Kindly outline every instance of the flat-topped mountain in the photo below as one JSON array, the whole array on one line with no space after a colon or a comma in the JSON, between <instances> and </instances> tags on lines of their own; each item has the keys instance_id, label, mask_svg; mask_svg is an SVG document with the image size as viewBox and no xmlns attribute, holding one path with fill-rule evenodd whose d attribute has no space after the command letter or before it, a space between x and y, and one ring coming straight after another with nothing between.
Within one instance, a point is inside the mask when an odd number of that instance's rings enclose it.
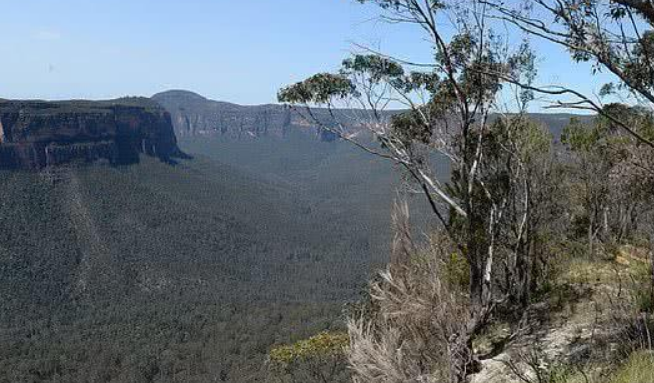
<instances>
[{"instance_id":1,"label":"flat-topped mountain","mask_svg":"<svg viewBox=\"0 0 654 383\"><path fill-rule=\"evenodd\" d=\"M138 162L140 153L166 160L181 154L179 149L169 113L156 103L146 98L124 98L107 101L84 101L80 100L51 102L45 101L0 100L0 168L9 169L36 169L78 160L89 161L104 160L118 164L126 164Z\"/></svg>"},{"instance_id":2,"label":"flat-topped mountain","mask_svg":"<svg viewBox=\"0 0 654 383\"><path fill-rule=\"evenodd\" d=\"M237 138L253 137L264 135L284 136L292 123L291 110L278 105L244 106L224 102L212 101L192 92L184 91L168 91L154 95L152 99L160 104L170 112L177 133L181 136L188 136L208 134L228 135Z\"/></svg>"},{"instance_id":3,"label":"flat-topped mountain","mask_svg":"<svg viewBox=\"0 0 654 383\"><path fill-rule=\"evenodd\" d=\"M316 127L311 126L296 112L282 105L270 104L246 106L225 102L211 100L190 91L178 90L171 90L154 95L152 99L169 111L177 134L181 137L204 135L221 136L237 139L248 139L260 137L286 137L291 130L300 130L308 135L312 135L323 141L331 141L335 139L333 135Z\"/></svg>"}]
</instances>

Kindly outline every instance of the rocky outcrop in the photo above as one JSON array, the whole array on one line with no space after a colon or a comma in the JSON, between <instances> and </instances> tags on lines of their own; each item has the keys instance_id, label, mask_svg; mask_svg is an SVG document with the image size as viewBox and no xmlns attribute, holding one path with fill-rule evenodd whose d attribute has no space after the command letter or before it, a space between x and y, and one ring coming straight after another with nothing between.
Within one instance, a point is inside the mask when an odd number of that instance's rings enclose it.
<instances>
[{"instance_id":1,"label":"rocky outcrop","mask_svg":"<svg viewBox=\"0 0 654 383\"><path fill-rule=\"evenodd\" d=\"M0 168L11 169L39 169L44 167L66 163L78 160L88 162L103 160L116 164L128 164L138 162L141 153L168 161L182 155L179 149L169 113L151 100L143 98L127 98L117 100L96 102L88 101L47 102L43 101L14 101L0 100Z\"/></svg>"}]
</instances>

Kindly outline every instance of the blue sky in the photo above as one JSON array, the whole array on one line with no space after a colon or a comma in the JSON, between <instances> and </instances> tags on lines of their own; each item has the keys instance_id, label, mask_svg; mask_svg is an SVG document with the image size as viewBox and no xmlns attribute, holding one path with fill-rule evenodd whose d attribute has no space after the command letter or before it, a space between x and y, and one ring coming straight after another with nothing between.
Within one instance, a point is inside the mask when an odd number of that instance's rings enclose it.
<instances>
[{"instance_id":1,"label":"blue sky","mask_svg":"<svg viewBox=\"0 0 654 383\"><path fill-rule=\"evenodd\" d=\"M370 5L363 6L351 0L7 0L0 0L2 54L0 61L0 98L26 98L59 99L80 98L103 99L129 95L149 95L171 88L192 90L211 98L245 104L273 103L278 88L317 72L333 70L354 49L353 44L358 43L417 60L428 60L431 51L414 28L392 26L373 21L378 9ZM602 79L591 77L588 66L571 65L568 56L558 48L542 43L535 43L541 66L540 83L561 83L577 87L588 93L597 89Z\"/></svg>"}]
</instances>

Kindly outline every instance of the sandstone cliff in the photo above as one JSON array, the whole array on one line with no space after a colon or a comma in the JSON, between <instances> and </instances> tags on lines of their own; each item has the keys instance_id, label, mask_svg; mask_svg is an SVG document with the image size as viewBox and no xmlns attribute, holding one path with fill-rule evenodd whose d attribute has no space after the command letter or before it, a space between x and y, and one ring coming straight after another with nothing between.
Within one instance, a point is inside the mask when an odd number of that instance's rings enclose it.
<instances>
[{"instance_id":1,"label":"sandstone cliff","mask_svg":"<svg viewBox=\"0 0 654 383\"><path fill-rule=\"evenodd\" d=\"M281 105L272 104L253 106L246 106L211 100L192 92L181 90L171 90L154 95L152 99L171 113L173 125L178 136L221 136L236 139L254 139L267 136L283 138L292 130L299 131L312 136L321 141L334 141L338 138L333 134L310 124L298 113ZM571 117L575 117L584 122L592 121L592 116L586 116L567 114L534 113L529 115L533 120L546 126L552 133L555 139L559 138L562 130L569 122ZM352 134L360 133L360 119L366 114L356 110L337 110L333 112ZM334 120L326 109L317 108L312 111L317 119L327 124ZM402 110L388 110L383 113L388 117L402 112ZM491 115L492 120L497 115Z\"/></svg>"},{"instance_id":2,"label":"sandstone cliff","mask_svg":"<svg viewBox=\"0 0 654 383\"><path fill-rule=\"evenodd\" d=\"M152 99L158 103L171 113L173 123L176 133L180 136L221 136L236 139L250 139L260 137L272 137L283 138L292 130L297 130L325 141L331 141L335 139L334 135L310 125L299 115L285 106L272 104L251 106L246 106L211 100L192 92L179 90L173 90L154 95Z\"/></svg>"},{"instance_id":3,"label":"sandstone cliff","mask_svg":"<svg viewBox=\"0 0 654 383\"><path fill-rule=\"evenodd\" d=\"M47 166L61 164L77 160L88 161L105 160L115 164L126 164L138 162L140 154L154 156L167 161L182 154L178 148L170 116L165 110L151 100L143 98L127 98L117 100L96 102L84 101L49 102L41 101L16 101L0 100L0 168L11 169L39 169Z\"/></svg>"}]
</instances>

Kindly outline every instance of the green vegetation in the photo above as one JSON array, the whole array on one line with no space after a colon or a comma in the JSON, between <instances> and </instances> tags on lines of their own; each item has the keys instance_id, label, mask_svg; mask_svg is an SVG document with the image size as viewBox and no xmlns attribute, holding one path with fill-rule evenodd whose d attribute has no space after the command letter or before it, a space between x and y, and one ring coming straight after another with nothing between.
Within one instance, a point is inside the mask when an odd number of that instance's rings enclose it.
<instances>
[{"instance_id":1,"label":"green vegetation","mask_svg":"<svg viewBox=\"0 0 654 383\"><path fill-rule=\"evenodd\" d=\"M243 167L257 168L256 158L240 168L201 157L173 167L148 158L134 167L93 166L62 168L45 173L1 172L0 183L0 294L3 303L0 318L3 347L0 351L0 382L198 382L213 381L250 382L263 379L261 372L265 356L274 345L293 342L324 330L344 328L340 318L343 302L356 299L370 272L384 262L392 188L385 182L392 177L390 168L379 168L370 179L359 176L378 166L353 154L336 169L325 156L325 165L299 171L296 177L248 172ZM360 190L378 189L378 199L356 198L357 188L346 190L337 179L359 178ZM284 154L270 151L276 145L251 147L251 151L283 158ZM312 157L298 148L298 156Z\"/></svg>"},{"instance_id":2,"label":"green vegetation","mask_svg":"<svg viewBox=\"0 0 654 383\"><path fill-rule=\"evenodd\" d=\"M325 356L332 356L338 354L343 354L349 343L349 337L344 333L332 333L323 332L304 340L302 340L291 345L280 346L272 349L270 352L270 359L271 363L281 365L285 367L299 359L310 359Z\"/></svg>"},{"instance_id":3,"label":"green vegetation","mask_svg":"<svg viewBox=\"0 0 654 383\"><path fill-rule=\"evenodd\" d=\"M255 381L391 383L417 382L484 383L511 376L522 383L613 383L651 381L654 322L654 72L649 55L654 45L654 7L649 1L539 0L519 9L502 1L406 0L358 0L378 5L383 20L419 27L428 45L431 62L418 64L368 52L343 61L339 72L318 74L279 90L279 101L289 103L295 114L279 106L249 107L211 103L190 93L183 94L189 106L212 115L201 123L192 123L179 107L172 115L187 132L222 132L216 140L188 139L185 146L202 157L172 167L147 159L137 167L53 167L40 174L0 173L0 288L4 306L1 314L0 382L156 382ZM565 47L574 61L593 62L593 69L612 72L621 83L605 85L602 96L622 91L643 105L601 104L573 89L536 86L537 58L526 39L514 47L514 36L495 31L496 22ZM596 118L571 120L560 140L526 113L537 94L560 97L551 105L595 112ZM288 130L303 111L311 118L300 123L327 140L338 138L388 161L382 164L340 142L331 145ZM94 112L106 108L81 101L61 104L61 110ZM363 298L356 294L372 269L386 262L388 266L371 280ZM389 215L394 187L407 191ZM345 302L353 302L345 327L339 312ZM234 142L225 137L257 137L265 140ZM47 112L42 102L17 104ZM125 99L120 105L140 105L144 99ZM277 126L278 141L267 135L269 126ZM158 96L167 102L181 95L175 92ZM406 110L389 110L394 101L403 103Z\"/></svg>"},{"instance_id":4,"label":"green vegetation","mask_svg":"<svg viewBox=\"0 0 654 383\"><path fill-rule=\"evenodd\" d=\"M96 113L103 114L110 113L112 107L131 107L144 109L148 112L162 112L162 107L150 99L145 97L125 97L120 99L101 101L75 100L67 101L51 101L27 100L23 101L9 100L0 100L0 112L11 110L19 111L32 115L36 115L47 114L45 115L58 114L74 113L81 114Z\"/></svg>"},{"instance_id":5,"label":"green vegetation","mask_svg":"<svg viewBox=\"0 0 654 383\"><path fill-rule=\"evenodd\" d=\"M614 377L610 379L609 383L649 383L654 381L654 371L652 367L654 364L654 355L650 352L640 352L632 355L630 358L620 370L616 373Z\"/></svg>"},{"instance_id":6,"label":"green vegetation","mask_svg":"<svg viewBox=\"0 0 654 383\"><path fill-rule=\"evenodd\" d=\"M272 349L269 354L269 367L275 378L280 381L303 382L314 380L328 382L345 381L348 376L346 369L345 360L349 343L349 336L345 333L333 333L323 332L319 334L293 344L280 346Z\"/></svg>"}]
</instances>

